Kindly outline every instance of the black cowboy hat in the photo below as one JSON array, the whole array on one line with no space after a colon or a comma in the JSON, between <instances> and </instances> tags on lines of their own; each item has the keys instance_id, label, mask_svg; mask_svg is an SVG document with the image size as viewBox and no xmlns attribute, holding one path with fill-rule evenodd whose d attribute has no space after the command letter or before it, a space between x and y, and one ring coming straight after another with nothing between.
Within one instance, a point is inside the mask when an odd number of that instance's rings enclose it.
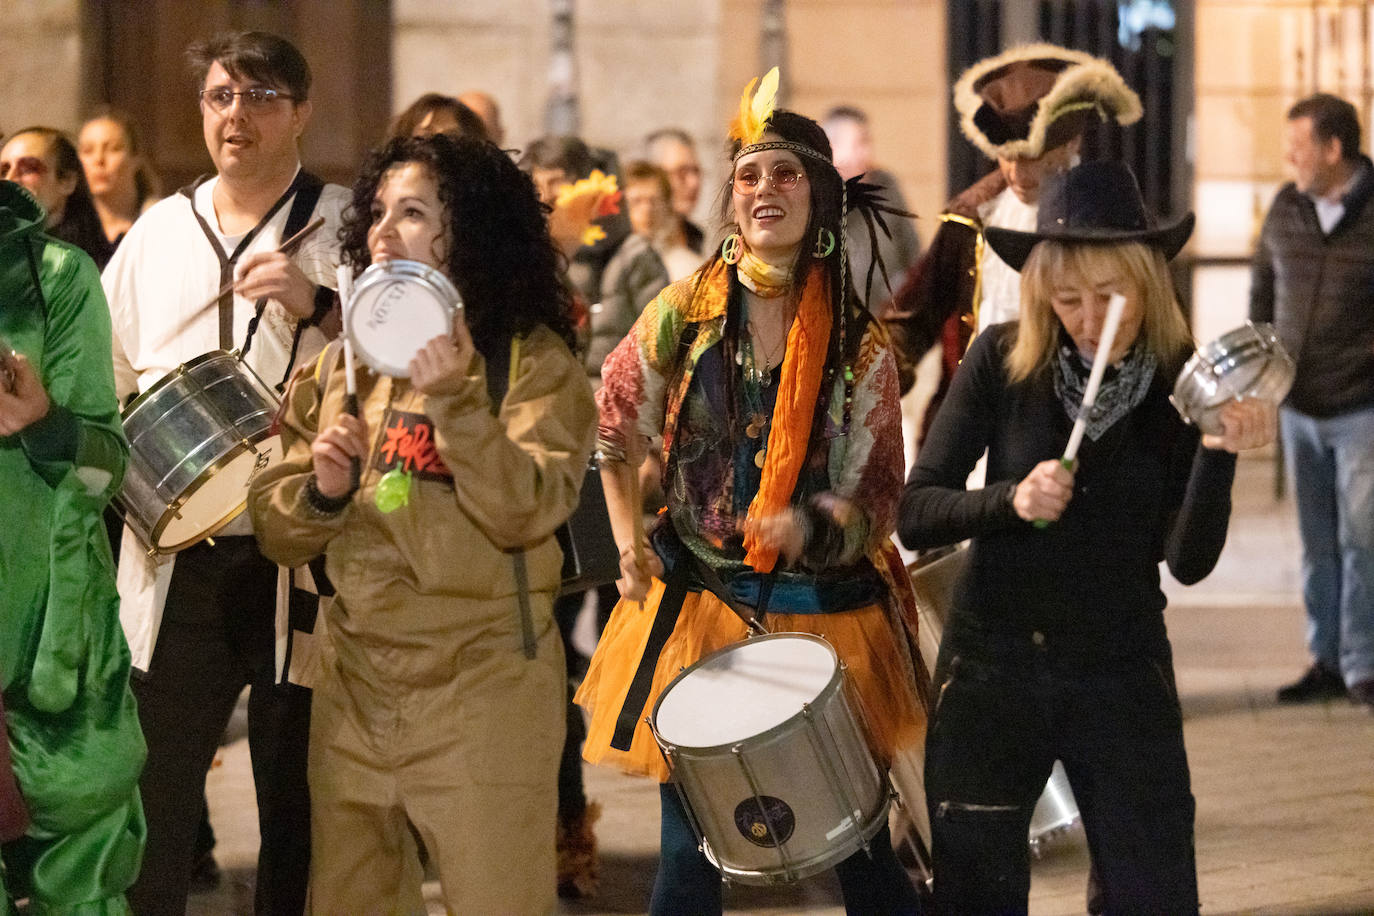
<instances>
[{"instance_id":1,"label":"black cowboy hat","mask_svg":"<svg viewBox=\"0 0 1374 916\"><path fill-rule=\"evenodd\" d=\"M1081 164L1047 181L1041 195L1035 233L990 227L985 230L986 240L999 257L1015 270L1020 271L1034 246L1044 240L1074 243L1111 243L1142 242L1160 249L1171 260L1188 240L1194 225L1194 215L1191 211L1172 223L1157 227L1147 214L1135 176L1125 164L1117 161L1099 161Z\"/></svg>"}]
</instances>

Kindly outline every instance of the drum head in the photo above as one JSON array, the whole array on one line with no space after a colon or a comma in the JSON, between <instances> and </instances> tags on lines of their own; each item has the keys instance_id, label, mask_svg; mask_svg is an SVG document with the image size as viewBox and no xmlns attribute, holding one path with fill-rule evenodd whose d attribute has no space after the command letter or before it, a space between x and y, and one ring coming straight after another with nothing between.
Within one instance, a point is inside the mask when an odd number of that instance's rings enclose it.
<instances>
[{"instance_id":1,"label":"drum head","mask_svg":"<svg viewBox=\"0 0 1374 916\"><path fill-rule=\"evenodd\" d=\"M416 261L393 260L374 263L361 276L345 309L345 330L357 354L376 372L398 378L409 377L409 364L421 347L435 337L451 334L454 317L462 308L461 298L451 282L440 271Z\"/></svg>"},{"instance_id":2,"label":"drum head","mask_svg":"<svg viewBox=\"0 0 1374 916\"><path fill-rule=\"evenodd\" d=\"M1282 345L1273 327L1265 323L1246 323L1202 347L1187 361L1179 375L1170 399L1185 420L1197 426L1203 433L1218 435L1223 432L1219 414L1225 404L1236 398L1256 398L1272 403L1280 403L1291 388L1295 372L1295 364Z\"/></svg>"},{"instance_id":3,"label":"drum head","mask_svg":"<svg viewBox=\"0 0 1374 916\"><path fill-rule=\"evenodd\" d=\"M155 546L159 554L176 552L214 534L244 511L249 484L254 477L281 458L280 437L272 436L254 444L251 448L244 446L222 460L218 467L210 469L176 509L165 514L154 536Z\"/></svg>"},{"instance_id":4,"label":"drum head","mask_svg":"<svg viewBox=\"0 0 1374 916\"><path fill-rule=\"evenodd\" d=\"M803 704L814 703L839 676L838 658L833 648L821 638L803 634L777 634L749 639L708 655L669 684L656 705L653 724L664 741L677 746L703 748L730 744L763 734L802 713Z\"/></svg>"}]
</instances>

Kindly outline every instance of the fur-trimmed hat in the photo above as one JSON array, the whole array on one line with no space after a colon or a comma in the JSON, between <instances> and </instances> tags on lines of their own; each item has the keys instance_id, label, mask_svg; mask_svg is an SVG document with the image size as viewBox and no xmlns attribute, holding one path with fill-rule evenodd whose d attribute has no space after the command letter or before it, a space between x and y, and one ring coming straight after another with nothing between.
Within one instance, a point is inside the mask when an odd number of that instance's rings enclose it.
<instances>
[{"instance_id":1,"label":"fur-trimmed hat","mask_svg":"<svg viewBox=\"0 0 1374 916\"><path fill-rule=\"evenodd\" d=\"M1023 45L974 64L959 78L954 88L954 103L961 116L960 125L965 136L990 158L1036 158L1079 135L1093 116L1105 121L1109 116L1124 126L1138 121L1143 113L1140 100L1108 61L1049 43Z\"/></svg>"}]
</instances>

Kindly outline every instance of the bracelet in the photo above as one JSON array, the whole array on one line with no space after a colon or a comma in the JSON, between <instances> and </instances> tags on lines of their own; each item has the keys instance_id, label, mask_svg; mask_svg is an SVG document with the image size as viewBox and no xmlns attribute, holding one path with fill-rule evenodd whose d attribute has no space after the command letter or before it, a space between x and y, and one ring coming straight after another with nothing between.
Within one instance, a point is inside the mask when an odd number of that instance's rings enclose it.
<instances>
[{"instance_id":1,"label":"bracelet","mask_svg":"<svg viewBox=\"0 0 1374 916\"><path fill-rule=\"evenodd\" d=\"M340 497L328 497L319 490L316 474L311 473L306 481L304 492L306 508L312 516L320 519L331 518L341 513L350 504L352 497L352 491Z\"/></svg>"}]
</instances>

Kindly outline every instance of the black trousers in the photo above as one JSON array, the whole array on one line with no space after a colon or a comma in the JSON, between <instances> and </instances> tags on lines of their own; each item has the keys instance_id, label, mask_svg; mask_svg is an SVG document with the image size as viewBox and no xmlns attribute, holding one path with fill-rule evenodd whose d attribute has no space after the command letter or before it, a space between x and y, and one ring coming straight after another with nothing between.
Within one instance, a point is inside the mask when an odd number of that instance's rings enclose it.
<instances>
[{"instance_id":1,"label":"black trousers","mask_svg":"<svg viewBox=\"0 0 1374 916\"><path fill-rule=\"evenodd\" d=\"M1196 914L1199 908L1194 847L1194 802L1183 741L1182 722L1167 641L1127 656L1107 660L1059 657L1031 639L972 637L947 632L937 672L938 701L927 739L925 780L932 831L935 899L939 913L980 914L1026 914L1030 884L1027 836L1034 807L1056 759L1062 761L1081 814L1106 914Z\"/></svg>"},{"instance_id":2,"label":"black trousers","mask_svg":"<svg viewBox=\"0 0 1374 916\"><path fill-rule=\"evenodd\" d=\"M156 648L146 676L135 675L134 688L149 755L140 784L149 833L141 874L127 896L137 916L184 916L206 775L240 692L249 685L249 741L261 836L255 898L255 913L297 916L303 912L308 878L310 821L306 772L311 692L295 686L275 684L274 645L276 566L261 556L252 537L225 537L178 553Z\"/></svg>"}]
</instances>

